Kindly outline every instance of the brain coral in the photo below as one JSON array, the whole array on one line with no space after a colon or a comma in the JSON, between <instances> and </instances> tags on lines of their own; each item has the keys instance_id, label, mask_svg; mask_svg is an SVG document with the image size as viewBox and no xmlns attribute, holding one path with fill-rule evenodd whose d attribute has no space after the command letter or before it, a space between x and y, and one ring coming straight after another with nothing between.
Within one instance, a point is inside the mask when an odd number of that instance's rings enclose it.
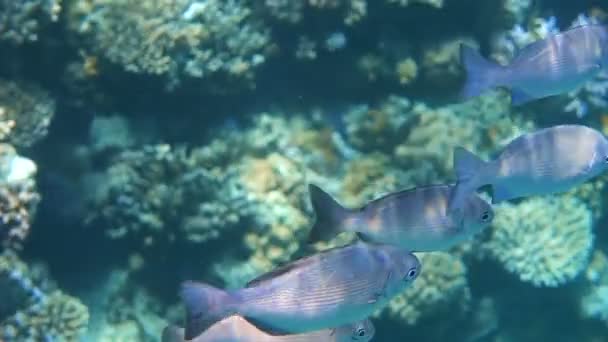
<instances>
[{"instance_id":1,"label":"brain coral","mask_svg":"<svg viewBox=\"0 0 608 342\"><path fill-rule=\"evenodd\" d=\"M593 243L592 220L592 213L585 204L574 197L567 195L561 196L537 197L528 199L518 204L505 203L498 206L496 210L496 216L492 226L490 239L484 244L484 248L510 272L516 274L521 280L539 287L555 287L570 281L582 272L587 265Z\"/></svg>"},{"instance_id":2,"label":"brain coral","mask_svg":"<svg viewBox=\"0 0 608 342\"><path fill-rule=\"evenodd\" d=\"M89 54L97 55L118 65L130 72L164 76L167 82L172 85L186 77L195 78L207 78L218 75L237 80L249 80L253 78L255 69L265 61L270 43L269 30L253 14L252 10L246 2L238 1L209 0L205 1L189 0L156 0L150 1L128 0L79 0L70 3L68 9L69 28L84 38L89 48Z\"/></svg>"},{"instance_id":3,"label":"brain coral","mask_svg":"<svg viewBox=\"0 0 608 342\"><path fill-rule=\"evenodd\" d=\"M464 313L468 308L471 297L466 275L466 267L461 259L444 252L418 254L423 267L420 275L411 287L402 294L391 301L382 313L393 319L403 321L409 325L415 325L420 319L443 312L449 311L453 313L457 312Z\"/></svg>"}]
</instances>

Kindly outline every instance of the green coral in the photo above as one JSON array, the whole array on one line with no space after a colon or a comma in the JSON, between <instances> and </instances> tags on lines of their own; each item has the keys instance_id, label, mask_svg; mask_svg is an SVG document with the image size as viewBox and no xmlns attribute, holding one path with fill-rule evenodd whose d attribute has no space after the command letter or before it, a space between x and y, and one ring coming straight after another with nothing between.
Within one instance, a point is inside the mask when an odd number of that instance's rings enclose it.
<instances>
[{"instance_id":1,"label":"green coral","mask_svg":"<svg viewBox=\"0 0 608 342\"><path fill-rule=\"evenodd\" d=\"M55 112L55 101L45 90L34 84L26 82L17 82L4 79L0 79L0 141L8 142L17 147L28 147L39 141L47 135L47 131Z\"/></svg>"},{"instance_id":2,"label":"green coral","mask_svg":"<svg viewBox=\"0 0 608 342\"><path fill-rule=\"evenodd\" d=\"M467 269L462 260L459 258L443 252L425 253L418 255L423 266L420 275L411 287L391 301L381 314L389 318L403 322L411 326L416 324L422 319L432 317L436 315L449 313L453 320L458 313L462 315L468 310L471 298L470 290L466 276Z\"/></svg>"},{"instance_id":3,"label":"green coral","mask_svg":"<svg viewBox=\"0 0 608 342\"><path fill-rule=\"evenodd\" d=\"M491 236L483 246L506 270L516 275L523 281L539 287L556 287L574 279L586 268L593 245L592 213L583 201L568 195L540 197L527 199L518 204L505 203L496 207L496 214L490 232Z\"/></svg>"},{"instance_id":4,"label":"green coral","mask_svg":"<svg viewBox=\"0 0 608 342\"><path fill-rule=\"evenodd\" d=\"M202 2L187 0L155 0L151 1L125 0L75 0L68 5L68 20L70 29L84 38L90 54L97 55L120 66L129 72L163 76L169 85L174 85L186 78L209 78L219 76L226 81L245 81L252 84L256 68L265 62L270 44L269 30L253 14L252 9L244 2L210 0ZM217 91L225 91L230 88L218 87Z\"/></svg>"}]
</instances>

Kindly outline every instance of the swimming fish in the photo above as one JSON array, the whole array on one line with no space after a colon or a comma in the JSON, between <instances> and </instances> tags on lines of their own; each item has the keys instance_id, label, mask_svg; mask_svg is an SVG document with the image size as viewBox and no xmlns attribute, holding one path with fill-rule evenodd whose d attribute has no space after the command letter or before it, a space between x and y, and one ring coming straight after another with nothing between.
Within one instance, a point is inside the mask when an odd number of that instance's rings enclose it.
<instances>
[{"instance_id":1,"label":"swimming fish","mask_svg":"<svg viewBox=\"0 0 608 342\"><path fill-rule=\"evenodd\" d=\"M276 335L270 334L259 329L254 325L242 317L234 315L218 322L202 333L189 341L198 342L350 342L354 341L359 342L367 342L371 340L375 333L375 329L371 321L368 319L354 323L341 326L336 328L320 330L302 334L284 335ZM162 342L185 342L184 333L184 329L176 326L168 326L163 331Z\"/></svg>"},{"instance_id":2,"label":"swimming fish","mask_svg":"<svg viewBox=\"0 0 608 342\"><path fill-rule=\"evenodd\" d=\"M483 161L473 154L463 148L456 148L454 155L454 163L458 181L450 200L450 210L461 210L463 204L470 194L483 185L491 184L493 193L493 203L526 196L551 194L566 191L607 170L608 166L608 141L603 134L591 128L580 125L558 125L520 136L509 143L502 151L495 160L488 162Z\"/></svg>"},{"instance_id":3,"label":"swimming fish","mask_svg":"<svg viewBox=\"0 0 608 342\"><path fill-rule=\"evenodd\" d=\"M405 250L393 246L369 244L358 242L354 244L332 249L297 260L253 280L245 288L234 290L222 290L203 283L189 281L182 284L181 295L186 307L186 319L185 336L187 340L195 337L217 322L231 315L241 315L265 331L271 331L276 334L301 333L336 327L365 319L378 309L384 307L388 302L416 279L421 269L421 265L417 257Z\"/></svg>"},{"instance_id":4,"label":"swimming fish","mask_svg":"<svg viewBox=\"0 0 608 342\"><path fill-rule=\"evenodd\" d=\"M318 187L311 184L309 190L312 206L316 214L316 220L309 237L310 242L330 239L343 231L355 232L365 241L395 245L412 251L421 252L445 250L469 238L486 227L492 222L494 215L492 208L487 202L475 194L471 194L465 199L464 214L457 218L448 214L448 203L453 187L449 185L437 185L414 188L389 194L374 200L359 209L347 209Z\"/></svg>"},{"instance_id":5,"label":"swimming fish","mask_svg":"<svg viewBox=\"0 0 608 342\"><path fill-rule=\"evenodd\" d=\"M501 66L485 59L475 50L465 45L461 45L461 61L466 69L467 79L463 93L464 98L469 98L481 94L484 90L500 86L510 88L512 103L516 105L540 98L569 92L578 88L594 77L603 69L608 68L608 29L604 26L595 24L576 27L535 42L523 48L508 66Z\"/></svg>"}]
</instances>

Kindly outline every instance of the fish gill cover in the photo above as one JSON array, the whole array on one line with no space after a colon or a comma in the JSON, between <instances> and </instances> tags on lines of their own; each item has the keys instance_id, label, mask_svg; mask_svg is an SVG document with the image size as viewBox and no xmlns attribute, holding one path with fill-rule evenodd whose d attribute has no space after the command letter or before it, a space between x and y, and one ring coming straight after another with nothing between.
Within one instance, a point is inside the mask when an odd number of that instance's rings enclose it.
<instances>
[{"instance_id":1,"label":"fish gill cover","mask_svg":"<svg viewBox=\"0 0 608 342\"><path fill-rule=\"evenodd\" d=\"M587 76L581 87L514 107L507 89L493 89L465 102L459 95L468 76L459 56L465 45L492 61L507 66L529 45L574 27L606 23L608 4L589 1L471 0L0 0L0 341L159 341L164 327L174 324L184 326L184 305L178 297L180 282L192 278L223 288L239 288L260 275L299 258L356 241L351 231L309 247L307 239L315 218L309 199L308 184L317 184L348 208L358 208L381 195L419 186L455 182L452 150L459 145L488 161L519 135L557 124L580 124L608 134L608 78L606 68ZM372 316L375 332L372 341L604 341L608 335L608 234L602 229L606 221L606 176L601 175L562 194L531 197L494 205L495 220L476 236L448 250L416 253L423 267L416 281Z\"/></svg>"}]
</instances>

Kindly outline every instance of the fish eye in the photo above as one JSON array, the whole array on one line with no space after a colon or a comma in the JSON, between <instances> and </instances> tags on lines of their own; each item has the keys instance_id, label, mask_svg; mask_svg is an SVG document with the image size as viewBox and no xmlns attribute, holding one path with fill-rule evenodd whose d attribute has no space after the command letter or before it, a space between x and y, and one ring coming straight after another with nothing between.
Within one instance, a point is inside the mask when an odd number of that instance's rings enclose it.
<instances>
[{"instance_id":1,"label":"fish eye","mask_svg":"<svg viewBox=\"0 0 608 342\"><path fill-rule=\"evenodd\" d=\"M485 213L484 211L481 217L481 220L484 222L488 222L491 218L491 213L490 215L489 211L485 211Z\"/></svg>"},{"instance_id":2,"label":"fish eye","mask_svg":"<svg viewBox=\"0 0 608 342\"><path fill-rule=\"evenodd\" d=\"M417 273L417 268L413 267L412 269L411 267L407 273L406 280L412 280L417 276L418 272Z\"/></svg>"},{"instance_id":3,"label":"fish eye","mask_svg":"<svg viewBox=\"0 0 608 342\"><path fill-rule=\"evenodd\" d=\"M606 156L604 160L606 164L607 162L608 164L608 156Z\"/></svg>"},{"instance_id":4,"label":"fish eye","mask_svg":"<svg viewBox=\"0 0 608 342\"><path fill-rule=\"evenodd\" d=\"M359 328L357 331L357 336L362 337L364 337L366 334L365 330L363 328Z\"/></svg>"}]
</instances>

